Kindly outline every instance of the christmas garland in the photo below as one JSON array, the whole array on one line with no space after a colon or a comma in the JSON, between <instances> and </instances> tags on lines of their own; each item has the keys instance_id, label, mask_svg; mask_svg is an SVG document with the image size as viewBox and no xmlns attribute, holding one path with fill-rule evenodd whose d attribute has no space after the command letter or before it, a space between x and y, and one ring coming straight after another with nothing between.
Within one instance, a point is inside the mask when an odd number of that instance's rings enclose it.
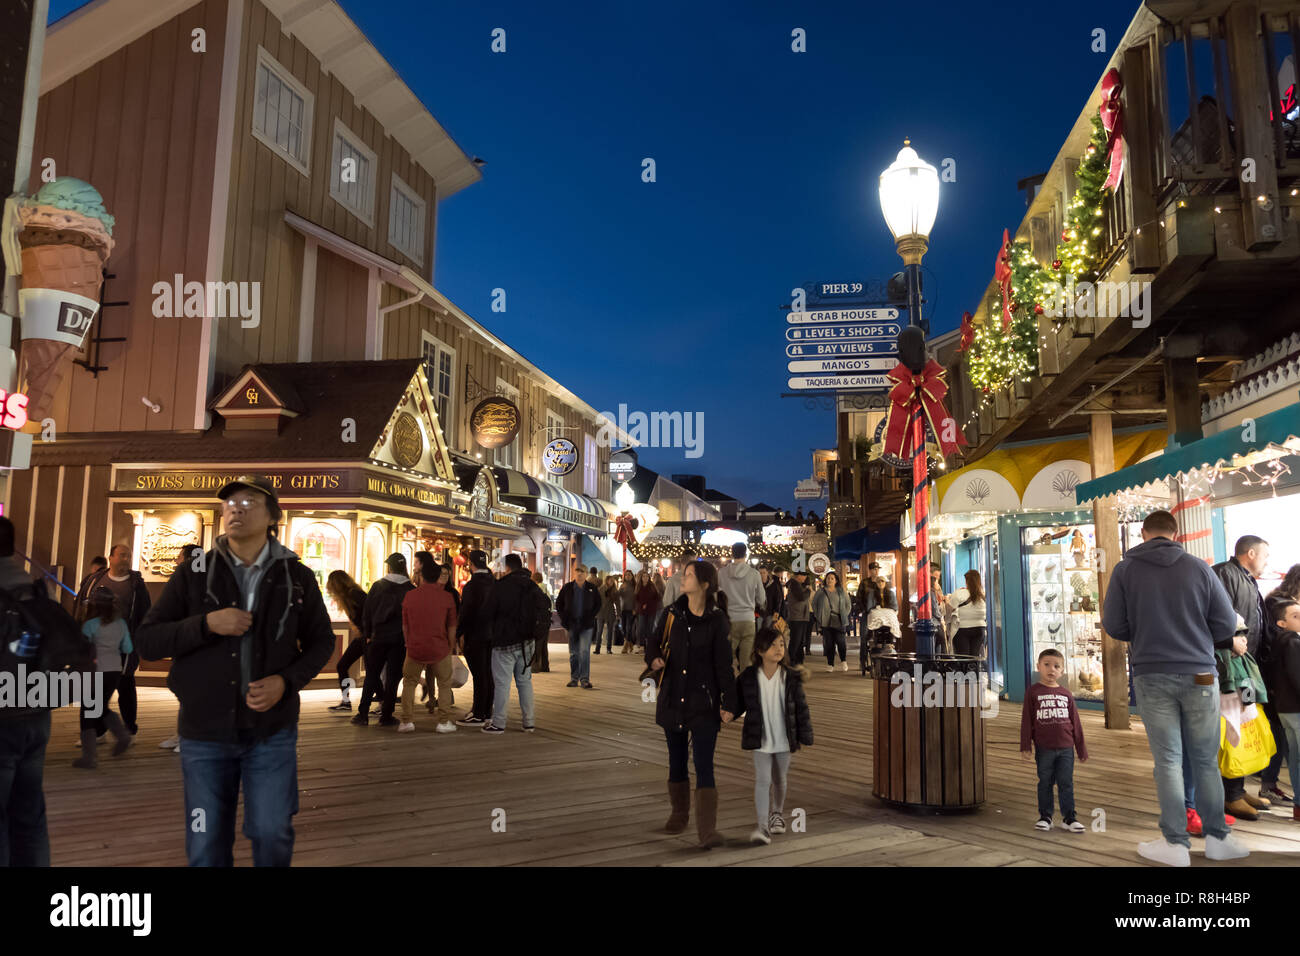
<instances>
[{"instance_id":1,"label":"christmas garland","mask_svg":"<svg viewBox=\"0 0 1300 956\"><path fill-rule=\"evenodd\" d=\"M1017 241L1006 251L1011 273L1011 323L1006 326L997 318L1004 314L999 292L986 310L990 319L975 327L970 347L965 350L969 378L975 387L986 394L1012 386L1016 381L1027 382L1038 373L1039 338L1038 319L1051 306L1061 307L1064 292L1079 283L1095 281L1097 272L1104 200L1107 191L1103 187L1110 170L1106 131L1098 115L1092 116L1092 136L1076 172L1076 190L1065 211L1066 222L1057 247L1057 257L1048 269L1035 259L1027 242ZM1064 322L1064 316L1054 312L1053 317L1057 330Z\"/></svg>"}]
</instances>

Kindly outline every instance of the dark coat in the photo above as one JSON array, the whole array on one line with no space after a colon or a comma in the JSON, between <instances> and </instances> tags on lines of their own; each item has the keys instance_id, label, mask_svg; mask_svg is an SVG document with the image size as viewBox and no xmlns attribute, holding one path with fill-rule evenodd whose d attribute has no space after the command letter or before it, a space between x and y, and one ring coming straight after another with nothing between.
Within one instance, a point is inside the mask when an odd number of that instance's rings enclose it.
<instances>
[{"instance_id":1,"label":"dark coat","mask_svg":"<svg viewBox=\"0 0 1300 956\"><path fill-rule=\"evenodd\" d=\"M490 643L492 647L507 648L521 646L526 642L536 640L539 624L544 614L549 631L550 611L550 600L542 589L534 582L525 568L496 580L487 595L483 615L491 622Z\"/></svg>"},{"instance_id":2,"label":"dark coat","mask_svg":"<svg viewBox=\"0 0 1300 956\"><path fill-rule=\"evenodd\" d=\"M1265 675L1268 679L1267 686L1270 700L1278 713L1300 713L1300 635L1289 631L1280 631L1273 641L1273 656Z\"/></svg>"},{"instance_id":3,"label":"dark coat","mask_svg":"<svg viewBox=\"0 0 1300 956\"><path fill-rule=\"evenodd\" d=\"M556 600L555 609L559 616L561 625L567 630L586 630L593 627L601 605L600 590L588 580L582 586L584 594L581 622L574 620L572 610L575 599L574 595L576 583L571 581L563 586Z\"/></svg>"},{"instance_id":4,"label":"dark coat","mask_svg":"<svg viewBox=\"0 0 1300 956\"><path fill-rule=\"evenodd\" d=\"M775 576L771 576L764 588L766 600L766 616L780 615L784 617L783 597L781 584Z\"/></svg>"},{"instance_id":5,"label":"dark coat","mask_svg":"<svg viewBox=\"0 0 1300 956\"><path fill-rule=\"evenodd\" d=\"M363 612L363 635L376 644L396 644L404 641L402 611L403 603L407 594L414 590L414 586L408 579L399 583L382 578L373 584L366 600Z\"/></svg>"},{"instance_id":6,"label":"dark coat","mask_svg":"<svg viewBox=\"0 0 1300 956\"><path fill-rule=\"evenodd\" d=\"M733 711L735 686L730 639L730 623L725 611L717 607L698 618L688 612L688 597L683 596L672 606L673 624L667 639L666 655L662 630L652 633L647 640L645 660L648 665L661 656L666 659L665 672L657 694L656 724L671 730L690 730L708 724L721 726L720 710Z\"/></svg>"},{"instance_id":7,"label":"dark coat","mask_svg":"<svg viewBox=\"0 0 1300 956\"><path fill-rule=\"evenodd\" d=\"M360 631L362 630L364 608L368 593L358 585L349 590L345 597L343 609L350 622Z\"/></svg>"},{"instance_id":8,"label":"dark coat","mask_svg":"<svg viewBox=\"0 0 1300 956\"><path fill-rule=\"evenodd\" d=\"M273 540L271 558L259 582L251 629L240 637L210 633L205 615L222 608L243 607L242 595L221 537L217 547L205 554L205 572L195 571L188 562L173 574L134 639L143 659L173 659L166 683L181 702L180 736L214 742L238 742L241 738L262 739L297 723L299 711L299 690L321 671L333 650L336 638L315 577L293 552ZM272 709L260 713L250 710L244 701L248 682L278 674L287 684L282 698Z\"/></svg>"},{"instance_id":9,"label":"dark coat","mask_svg":"<svg viewBox=\"0 0 1300 956\"><path fill-rule=\"evenodd\" d=\"M642 616L653 617L659 609L661 598L658 591L653 585L648 584L636 589L636 613Z\"/></svg>"},{"instance_id":10,"label":"dark coat","mask_svg":"<svg viewBox=\"0 0 1300 956\"><path fill-rule=\"evenodd\" d=\"M758 683L758 665L751 665L742 672L737 679L735 716L745 715L742 733L742 750L758 750L762 747L764 728L760 691ZM803 673L797 669L782 665L785 672L784 713L787 737L791 752L797 751L800 746L813 746L813 732L803 687Z\"/></svg>"},{"instance_id":11,"label":"dark coat","mask_svg":"<svg viewBox=\"0 0 1300 956\"><path fill-rule=\"evenodd\" d=\"M465 644L470 647L481 641L488 641L490 637L490 620L483 613L488 594L495 583L493 576L488 572L475 571L462 589L456 636L463 638Z\"/></svg>"},{"instance_id":12,"label":"dark coat","mask_svg":"<svg viewBox=\"0 0 1300 956\"><path fill-rule=\"evenodd\" d=\"M1267 645L1261 650L1261 638L1269 632L1263 625L1262 598L1255 580L1234 557L1225 562L1215 565L1211 568L1224 586L1234 610L1245 620L1247 629L1247 651L1262 664L1267 660Z\"/></svg>"},{"instance_id":13,"label":"dark coat","mask_svg":"<svg viewBox=\"0 0 1300 956\"><path fill-rule=\"evenodd\" d=\"M132 583L132 597L131 604L125 617L128 627L133 634L139 628L151 606L151 599L146 585L140 572L132 570L128 573ZM105 568L88 575L84 580L74 603L74 617L78 623L84 623L88 615L88 606L90 597L98 586L108 586L104 581L109 571Z\"/></svg>"}]
</instances>

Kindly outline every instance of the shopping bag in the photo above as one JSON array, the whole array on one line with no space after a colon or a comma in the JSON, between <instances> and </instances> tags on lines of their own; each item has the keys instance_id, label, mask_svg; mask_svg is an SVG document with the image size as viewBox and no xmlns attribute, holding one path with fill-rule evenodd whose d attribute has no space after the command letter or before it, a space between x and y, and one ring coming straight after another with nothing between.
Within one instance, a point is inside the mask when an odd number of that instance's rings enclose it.
<instances>
[{"instance_id":1,"label":"shopping bag","mask_svg":"<svg viewBox=\"0 0 1300 956\"><path fill-rule=\"evenodd\" d=\"M469 681L470 673L466 663L462 656L456 655L453 659L453 670L451 680L451 684L452 688L461 688Z\"/></svg>"},{"instance_id":2,"label":"shopping bag","mask_svg":"<svg viewBox=\"0 0 1300 956\"><path fill-rule=\"evenodd\" d=\"M1241 778L1260 771L1267 766L1276 750L1276 744L1266 715L1258 710L1256 718L1241 725L1240 740L1236 746L1231 745L1227 739L1227 724L1221 717L1221 743L1218 759L1221 775L1226 778Z\"/></svg>"}]
</instances>

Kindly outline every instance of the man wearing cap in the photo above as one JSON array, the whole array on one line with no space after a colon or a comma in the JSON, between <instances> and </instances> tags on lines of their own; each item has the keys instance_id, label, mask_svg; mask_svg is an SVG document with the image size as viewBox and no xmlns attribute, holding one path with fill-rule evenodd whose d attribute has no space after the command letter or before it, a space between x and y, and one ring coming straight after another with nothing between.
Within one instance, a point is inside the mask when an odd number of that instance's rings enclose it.
<instances>
[{"instance_id":1,"label":"man wearing cap","mask_svg":"<svg viewBox=\"0 0 1300 956\"><path fill-rule=\"evenodd\" d=\"M295 837L291 819L298 809L296 748L300 690L322 670L336 642L315 576L273 534L282 514L272 482L264 477L242 476L221 488L223 532L201 562L190 562L176 570L142 624L137 641L141 657L154 660L172 658L167 684L180 700L181 757L186 808L186 853L191 866L232 866L239 790L245 792L243 832L251 841L254 866L289 866Z\"/></svg>"},{"instance_id":2,"label":"man wearing cap","mask_svg":"<svg viewBox=\"0 0 1300 956\"><path fill-rule=\"evenodd\" d=\"M379 726L396 726L399 722L394 715L406 654L403 626L403 604L407 594L415 589L408 575L405 556L394 552L386 560L386 574L372 586L363 609L362 630L367 643L365 654L366 674L358 713L350 720L354 725L368 725L370 703L382 690L383 696L380 711Z\"/></svg>"},{"instance_id":3,"label":"man wearing cap","mask_svg":"<svg viewBox=\"0 0 1300 956\"><path fill-rule=\"evenodd\" d=\"M471 712L456 722L460 727L484 726L491 721L493 709L494 683L491 667L492 652L491 639L491 621L484 612L488 593L496 582L487 566L488 560L485 551L475 549L467 555L473 572L461 591L461 607L456 630L472 678L473 690Z\"/></svg>"}]
</instances>

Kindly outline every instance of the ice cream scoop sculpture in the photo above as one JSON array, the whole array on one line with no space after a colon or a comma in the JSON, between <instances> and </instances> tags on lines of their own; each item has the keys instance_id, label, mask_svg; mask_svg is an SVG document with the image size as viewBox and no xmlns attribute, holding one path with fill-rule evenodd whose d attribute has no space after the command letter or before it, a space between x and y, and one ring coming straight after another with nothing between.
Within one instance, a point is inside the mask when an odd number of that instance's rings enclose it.
<instances>
[{"instance_id":1,"label":"ice cream scoop sculpture","mask_svg":"<svg viewBox=\"0 0 1300 956\"><path fill-rule=\"evenodd\" d=\"M103 268L113 248L112 230L116 220L106 212L101 195L87 182L64 176L44 185L33 197L17 202L18 241L21 248L22 284L19 294L22 342L19 369L20 387L27 393L29 420L39 423L49 412L57 389L72 362L72 354L81 348L99 306Z\"/></svg>"}]
</instances>

